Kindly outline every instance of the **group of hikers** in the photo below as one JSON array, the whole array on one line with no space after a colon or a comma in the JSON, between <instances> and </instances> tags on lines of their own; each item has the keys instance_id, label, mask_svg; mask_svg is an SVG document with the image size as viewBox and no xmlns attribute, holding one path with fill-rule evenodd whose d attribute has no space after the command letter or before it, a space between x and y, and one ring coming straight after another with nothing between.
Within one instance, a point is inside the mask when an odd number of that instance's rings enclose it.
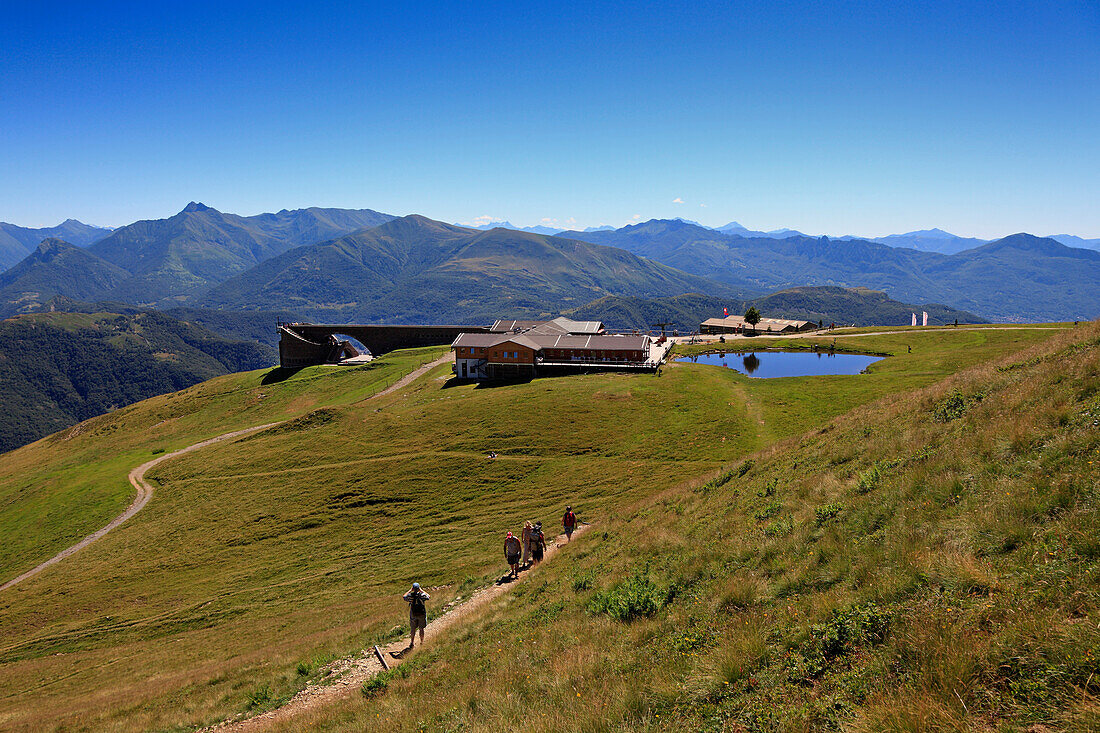
<instances>
[{"instance_id":1,"label":"group of hikers","mask_svg":"<svg viewBox=\"0 0 1100 733\"><path fill-rule=\"evenodd\" d=\"M528 569L542 561L546 548L546 541L541 521L526 521L519 537L509 530L506 535L504 546L505 559L509 567L509 579L516 579L520 571ZM403 600L409 604L410 636L409 646L400 652L391 652L392 657L399 658L414 648L418 631L422 645L427 621L426 601L430 600L430 595L422 588L418 582L414 582L408 592L403 595ZM567 506L561 520L566 542L570 542L578 524L578 520L571 506Z\"/></svg>"}]
</instances>

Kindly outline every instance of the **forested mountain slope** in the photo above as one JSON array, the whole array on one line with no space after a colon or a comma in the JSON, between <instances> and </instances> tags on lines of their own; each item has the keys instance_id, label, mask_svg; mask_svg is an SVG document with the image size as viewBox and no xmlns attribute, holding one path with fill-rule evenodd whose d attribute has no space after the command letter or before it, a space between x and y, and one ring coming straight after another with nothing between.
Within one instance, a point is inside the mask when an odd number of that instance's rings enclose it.
<instances>
[{"instance_id":1,"label":"forested mountain slope","mask_svg":"<svg viewBox=\"0 0 1100 733\"><path fill-rule=\"evenodd\" d=\"M278 359L274 348L249 341L230 340L157 311L120 314L99 312L89 314L58 312L25 315L0 322L0 392L4 397L4 409L0 414L0 452L7 451L73 424L154 395L173 392L215 376L271 365Z\"/></svg>"},{"instance_id":2,"label":"forested mountain slope","mask_svg":"<svg viewBox=\"0 0 1100 733\"><path fill-rule=\"evenodd\" d=\"M667 329L688 332L697 331L704 320L722 316L726 308L733 315L741 315L751 306L756 306L764 317L819 321L828 324L867 326L909 326L913 312L928 311L931 324L960 323L983 323L987 321L974 314L937 304L912 305L895 301L885 293L864 288L842 288L831 286L793 288L745 300L691 294L666 298L643 298L624 296L607 296L563 314L578 320L602 320L609 329L652 329L654 323L668 323Z\"/></svg>"}]
</instances>

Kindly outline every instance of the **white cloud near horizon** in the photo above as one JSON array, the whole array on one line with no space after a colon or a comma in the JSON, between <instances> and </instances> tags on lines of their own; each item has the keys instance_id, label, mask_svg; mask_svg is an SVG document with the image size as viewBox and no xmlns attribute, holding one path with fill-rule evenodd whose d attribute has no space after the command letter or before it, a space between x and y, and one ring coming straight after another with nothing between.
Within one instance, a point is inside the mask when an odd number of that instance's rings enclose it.
<instances>
[{"instance_id":1,"label":"white cloud near horizon","mask_svg":"<svg viewBox=\"0 0 1100 733\"><path fill-rule=\"evenodd\" d=\"M673 203L680 204L684 203L683 199L680 197L676 197L673 201Z\"/></svg>"},{"instance_id":2,"label":"white cloud near horizon","mask_svg":"<svg viewBox=\"0 0 1100 733\"><path fill-rule=\"evenodd\" d=\"M482 215L473 218L472 221L464 222L459 222L458 226L463 226L474 227L501 221L504 220L500 217L486 215Z\"/></svg>"}]
</instances>

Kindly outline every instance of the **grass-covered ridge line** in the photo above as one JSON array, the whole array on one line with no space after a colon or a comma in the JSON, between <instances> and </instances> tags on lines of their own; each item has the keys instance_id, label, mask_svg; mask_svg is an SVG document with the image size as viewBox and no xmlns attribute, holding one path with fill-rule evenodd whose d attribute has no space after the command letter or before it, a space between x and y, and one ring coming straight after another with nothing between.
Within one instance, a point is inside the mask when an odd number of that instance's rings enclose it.
<instances>
[{"instance_id":1,"label":"grass-covered ridge line","mask_svg":"<svg viewBox=\"0 0 1100 733\"><path fill-rule=\"evenodd\" d=\"M14 727L113 730L182 729L277 704L305 684L324 659L342 657L400 633L401 607L393 599L415 579L433 588L433 612L500 573L500 532L539 517L553 526L564 502L573 503L596 527L527 583L504 624L466 628L486 649L447 645L461 669L440 663L436 646L413 658L407 679L392 678L362 719L344 721L351 728L366 727L417 684L460 692L475 677L498 678L492 650L522 659L534 639L542 650L559 643L532 632L556 628L564 643L533 678L552 686L559 675L584 691L618 686L591 675L579 658L603 659L607 650L585 646L592 637L641 651L653 640L620 636L621 628L660 628L692 592L672 565L684 547L752 529L778 543L803 532L803 519L787 503L788 486L777 474L764 479L771 445L829 426L831 419L856 407L938 382L956 371L990 361L1027 362L1035 355L1016 353L1059 335L1048 330L921 334L910 356L899 341L878 343L893 353L867 375L756 381L725 369L676 362L654 375L599 374L492 387L449 383L445 364L392 395L367 399L444 349L389 354L367 369L314 368L278 381L266 373L233 375L123 409L9 454L19 463L0 468L0 500L26 518L0 528L5 546L32 548L6 560L14 565L79 531L84 513L69 510L79 493L127 501L130 493L110 483L150 457L234 429L291 418L288 426L168 461L146 477L158 483L154 500L133 519L86 550L0 596L0 666L13 694L0 697L0 715ZM716 517L737 503L730 493L758 480L763 497L726 523L697 522L702 501ZM491 694L472 703L478 712L465 725L510 726ZM668 643L685 656L712 633L696 624ZM813 530L825 532L847 517L850 501L836 496L813 506L844 505ZM434 728L449 693L408 718ZM611 668L632 679L633 657L621 657ZM603 709L610 718L632 726L642 719ZM633 696L640 711L650 706L643 684ZM625 627L603 609L613 609L633 620ZM865 634L862 620L839 634ZM701 487L732 470L721 486Z\"/></svg>"}]
</instances>

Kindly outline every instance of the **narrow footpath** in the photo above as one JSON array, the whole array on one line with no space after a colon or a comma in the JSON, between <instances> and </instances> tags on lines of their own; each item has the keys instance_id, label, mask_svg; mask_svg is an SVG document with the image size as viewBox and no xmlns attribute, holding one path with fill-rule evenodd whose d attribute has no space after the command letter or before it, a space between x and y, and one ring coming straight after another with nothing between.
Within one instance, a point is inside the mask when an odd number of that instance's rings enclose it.
<instances>
[{"instance_id":1,"label":"narrow footpath","mask_svg":"<svg viewBox=\"0 0 1100 733\"><path fill-rule=\"evenodd\" d=\"M85 548L125 522L141 511L151 498L153 493L153 487L144 479L146 472L162 462L205 447L279 425L282 421L250 427L222 434L157 457L133 469L129 474L129 480L138 493L125 511L105 526L68 548L33 568L0 586L0 592L12 587ZM420 367L406 375L393 384L366 399L375 399L390 394L401 389L436 367L450 360L450 353Z\"/></svg>"},{"instance_id":2,"label":"narrow footpath","mask_svg":"<svg viewBox=\"0 0 1100 733\"><path fill-rule=\"evenodd\" d=\"M164 461L217 443L232 439L274 426L279 423L271 423L222 434L157 457L131 470L128 479L138 492L131 505L121 514L105 526L73 545L28 571L0 586L1 592L35 575L86 547L122 524L139 512L149 501L153 493L153 488L144 478L147 471Z\"/></svg>"},{"instance_id":3,"label":"narrow footpath","mask_svg":"<svg viewBox=\"0 0 1100 733\"><path fill-rule=\"evenodd\" d=\"M285 723L304 713L330 704L358 693L365 681L385 670L372 647L357 655L333 662L323 670L324 680L307 686L283 706L253 717L238 716L213 726L202 729L200 733L219 733L264 731L277 724ZM521 572L518 579L508 582L501 581L476 591L468 598L433 620L426 627L424 644L430 646L438 644L440 634L477 614L491 601L526 581L532 570ZM403 636L379 649L389 667L394 668L405 660L392 657L391 652L399 652L407 647L408 637ZM547 544L543 563L551 561L566 541L563 533ZM394 598L395 612L403 618L407 611L399 596ZM573 537L577 537L588 529L588 525L578 525ZM415 650L409 654L409 659L416 654Z\"/></svg>"}]
</instances>

